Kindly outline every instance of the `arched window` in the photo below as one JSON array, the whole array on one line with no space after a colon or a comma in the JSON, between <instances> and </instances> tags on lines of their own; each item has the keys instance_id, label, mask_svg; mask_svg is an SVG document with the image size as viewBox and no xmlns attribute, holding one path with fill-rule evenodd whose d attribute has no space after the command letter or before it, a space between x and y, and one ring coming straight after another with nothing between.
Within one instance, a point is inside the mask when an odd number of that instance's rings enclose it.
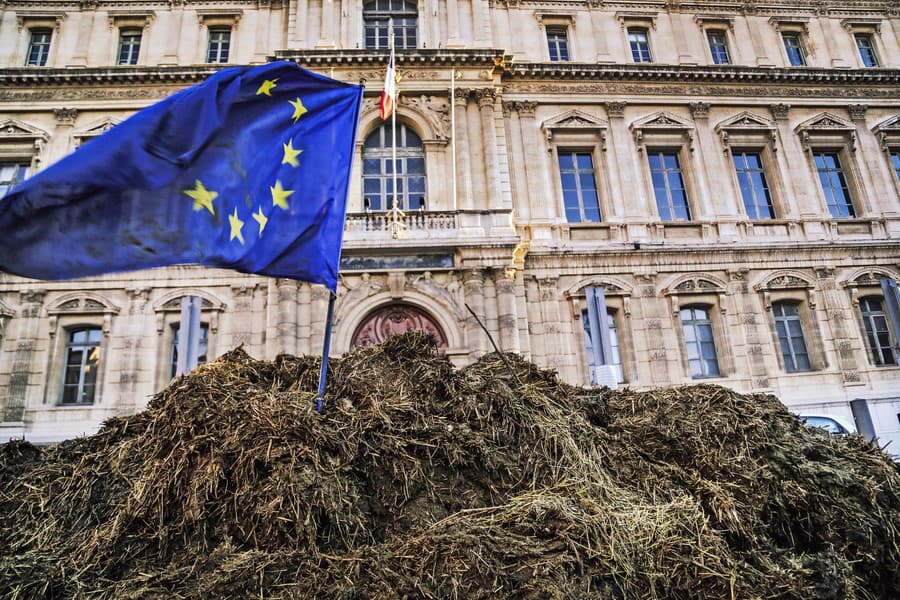
<instances>
[{"instance_id":1,"label":"arched window","mask_svg":"<svg viewBox=\"0 0 900 600\"><path fill-rule=\"evenodd\" d=\"M363 13L365 44L365 49L387 49L389 44L389 25L392 21L395 40L395 48L402 49L412 49L417 47L417 7L415 3L401 0L372 0L364 5Z\"/></svg>"},{"instance_id":2,"label":"arched window","mask_svg":"<svg viewBox=\"0 0 900 600\"><path fill-rule=\"evenodd\" d=\"M393 196L392 141L391 123L387 122L370 134L366 139L363 151L363 181L364 209L376 211L391 209ZM422 142L418 135L404 124L398 123L396 132L397 146L396 158L397 174L397 205L404 210L417 210L425 208L425 162Z\"/></svg>"}]
</instances>

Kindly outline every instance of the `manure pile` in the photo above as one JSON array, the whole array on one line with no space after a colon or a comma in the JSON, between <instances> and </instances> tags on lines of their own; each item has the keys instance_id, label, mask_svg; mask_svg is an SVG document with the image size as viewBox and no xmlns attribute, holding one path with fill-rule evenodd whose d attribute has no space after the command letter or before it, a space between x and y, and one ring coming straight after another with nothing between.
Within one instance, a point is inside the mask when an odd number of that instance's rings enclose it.
<instances>
[{"instance_id":1,"label":"manure pile","mask_svg":"<svg viewBox=\"0 0 900 600\"><path fill-rule=\"evenodd\" d=\"M431 338L413 332L332 361L325 412L314 412L318 358L285 356L259 362L238 349L174 382L141 414L109 420L98 434L39 450L24 441L0 445L0 598L459 598L612 599L900 598L900 469L879 450L856 436L836 437L804 427L772 396L741 395L711 384L641 392L574 388L517 356L492 354L459 371L435 353Z\"/></svg>"}]
</instances>

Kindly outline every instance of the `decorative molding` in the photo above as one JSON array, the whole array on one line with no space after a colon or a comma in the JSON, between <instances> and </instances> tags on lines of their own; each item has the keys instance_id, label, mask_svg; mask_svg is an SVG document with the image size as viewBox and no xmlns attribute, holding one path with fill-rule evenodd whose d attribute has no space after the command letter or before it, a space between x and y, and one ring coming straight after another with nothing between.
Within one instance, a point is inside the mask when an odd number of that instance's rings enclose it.
<instances>
[{"instance_id":1,"label":"decorative molding","mask_svg":"<svg viewBox=\"0 0 900 600\"><path fill-rule=\"evenodd\" d=\"M243 10L230 8L212 8L210 9L198 9L197 14L198 22L202 26L230 23L237 26L243 15Z\"/></svg>"},{"instance_id":2,"label":"decorative molding","mask_svg":"<svg viewBox=\"0 0 900 600\"><path fill-rule=\"evenodd\" d=\"M688 106L692 116L695 119L704 119L708 118L710 104L706 102L690 102Z\"/></svg>"},{"instance_id":3,"label":"decorative molding","mask_svg":"<svg viewBox=\"0 0 900 600\"><path fill-rule=\"evenodd\" d=\"M771 105L770 104L769 108L775 120L787 120L789 116L791 105L782 103Z\"/></svg>"},{"instance_id":4,"label":"decorative molding","mask_svg":"<svg viewBox=\"0 0 900 600\"><path fill-rule=\"evenodd\" d=\"M15 10L18 31L21 32L26 26L31 27L50 26L57 31L61 28L62 23L67 17L67 13L63 11L52 11L20 9Z\"/></svg>"},{"instance_id":5,"label":"decorative molding","mask_svg":"<svg viewBox=\"0 0 900 600\"><path fill-rule=\"evenodd\" d=\"M544 121L541 126L547 140L551 141L556 135L561 133L583 135L587 134L597 137L600 141L602 149L606 150L606 130L608 126L608 122L596 116L577 109L573 109Z\"/></svg>"},{"instance_id":6,"label":"decorative molding","mask_svg":"<svg viewBox=\"0 0 900 600\"><path fill-rule=\"evenodd\" d=\"M652 29L656 29L657 12L616 12L615 17L619 22L622 29L626 28L630 25L638 25L647 26Z\"/></svg>"},{"instance_id":7,"label":"decorative molding","mask_svg":"<svg viewBox=\"0 0 900 600\"><path fill-rule=\"evenodd\" d=\"M841 20L841 24L848 32L863 31L868 31L880 34L881 30L882 19L876 17L872 18L860 17L854 17L852 18L845 18Z\"/></svg>"},{"instance_id":8,"label":"decorative molding","mask_svg":"<svg viewBox=\"0 0 900 600\"><path fill-rule=\"evenodd\" d=\"M663 137L668 141L677 141L688 147L689 151L693 152L694 130L694 125L680 117L666 111L660 111L635 121L630 126L639 152L643 151L649 136L651 144Z\"/></svg>"},{"instance_id":9,"label":"decorative molding","mask_svg":"<svg viewBox=\"0 0 900 600\"><path fill-rule=\"evenodd\" d=\"M900 143L900 113L883 121L872 128L873 133L875 134L879 142L881 149L889 152L891 144L896 144Z\"/></svg>"},{"instance_id":10,"label":"decorative molding","mask_svg":"<svg viewBox=\"0 0 900 600\"><path fill-rule=\"evenodd\" d=\"M59 125L73 126L79 112L78 109L68 108L54 108L53 113L56 120Z\"/></svg>"},{"instance_id":11,"label":"decorative molding","mask_svg":"<svg viewBox=\"0 0 900 600\"><path fill-rule=\"evenodd\" d=\"M865 117L868 109L868 104L849 104L847 107L850 118L853 121L865 121Z\"/></svg>"},{"instance_id":12,"label":"decorative molding","mask_svg":"<svg viewBox=\"0 0 900 600\"><path fill-rule=\"evenodd\" d=\"M718 134L723 145L725 153L729 152L733 144L744 144L755 140L766 144L773 152L777 152L777 124L757 114L747 111L743 111L717 124L714 129Z\"/></svg>"},{"instance_id":13,"label":"decorative molding","mask_svg":"<svg viewBox=\"0 0 900 600\"><path fill-rule=\"evenodd\" d=\"M624 101L609 101L605 103L606 112L609 118L624 118L625 109L628 103Z\"/></svg>"},{"instance_id":14,"label":"decorative molding","mask_svg":"<svg viewBox=\"0 0 900 600\"><path fill-rule=\"evenodd\" d=\"M734 30L734 16L721 14L698 14L694 16L694 20L701 29L705 28L711 25L723 25L733 32Z\"/></svg>"},{"instance_id":15,"label":"decorative molding","mask_svg":"<svg viewBox=\"0 0 900 600\"><path fill-rule=\"evenodd\" d=\"M795 129L801 140L801 144L804 151L812 151L812 146L816 137L825 137L831 142L836 138L843 138L844 143L848 145L851 152L855 152L857 138L855 125L831 113L824 112L798 125Z\"/></svg>"}]
</instances>

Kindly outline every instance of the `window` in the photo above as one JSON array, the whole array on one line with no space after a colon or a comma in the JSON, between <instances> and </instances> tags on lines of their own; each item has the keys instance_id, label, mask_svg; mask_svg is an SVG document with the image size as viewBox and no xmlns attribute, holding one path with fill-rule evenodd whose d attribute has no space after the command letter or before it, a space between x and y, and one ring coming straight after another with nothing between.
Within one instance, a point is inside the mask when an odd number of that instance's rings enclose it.
<instances>
[{"instance_id":1,"label":"window","mask_svg":"<svg viewBox=\"0 0 900 600\"><path fill-rule=\"evenodd\" d=\"M47 63L52 35L52 31L40 29L31 29L26 59L26 66L45 66Z\"/></svg>"},{"instance_id":2,"label":"window","mask_svg":"<svg viewBox=\"0 0 900 600\"><path fill-rule=\"evenodd\" d=\"M363 12L364 30L364 45L366 49L385 49L389 47L389 30L392 22L394 37L394 44L396 49L412 49L417 47L417 7L414 3L401 0L374 0L365 4Z\"/></svg>"},{"instance_id":3,"label":"window","mask_svg":"<svg viewBox=\"0 0 900 600\"><path fill-rule=\"evenodd\" d=\"M718 377L720 374L709 310L702 307L693 306L682 308L680 312L689 366L692 378L696 379L701 378Z\"/></svg>"},{"instance_id":4,"label":"window","mask_svg":"<svg viewBox=\"0 0 900 600\"><path fill-rule=\"evenodd\" d=\"M363 184L364 204L365 210L389 210L392 206L394 173L392 166L392 132L390 123L385 123L366 137L363 152ZM397 195L398 206L404 210L425 208L425 161L422 141L415 132L404 124L398 123L397 128L396 177L398 190Z\"/></svg>"},{"instance_id":5,"label":"window","mask_svg":"<svg viewBox=\"0 0 900 600\"><path fill-rule=\"evenodd\" d=\"M590 152L582 151L559 150L558 157L566 217L568 222L599 222L601 218L598 193L592 157Z\"/></svg>"},{"instance_id":6,"label":"window","mask_svg":"<svg viewBox=\"0 0 900 600\"><path fill-rule=\"evenodd\" d=\"M170 369L170 379L176 377L178 358L178 348L180 329L180 323L175 323L173 328ZM201 324L200 331L200 336L198 348L198 366L206 363L208 359L207 355L208 351L208 328L207 324Z\"/></svg>"},{"instance_id":7,"label":"window","mask_svg":"<svg viewBox=\"0 0 900 600\"><path fill-rule=\"evenodd\" d=\"M876 52L872 35L867 33L856 33L854 36L857 48L862 62L865 67L875 67L880 66Z\"/></svg>"},{"instance_id":8,"label":"window","mask_svg":"<svg viewBox=\"0 0 900 600\"><path fill-rule=\"evenodd\" d=\"M229 55L231 32L231 28L211 28L209 31L209 39L207 57L207 63L227 63Z\"/></svg>"},{"instance_id":9,"label":"window","mask_svg":"<svg viewBox=\"0 0 900 600\"><path fill-rule=\"evenodd\" d=\"M891 157L893 169L897 177L898 181L900 181L900 148L890 148L889 151Z\"/></svg>"},{"instance_id":10,"label":"window","mask_svg":"<svg viewBox=\"0 0 900 600\"><path fill-rule=\"evenodd\" d=\"M80 404L92 404L94 400L100 356L101 328L88 327L69 330L67 338L61 404L69 405Z\"/></svg>"},{"instance_id":11,"label":"window","mask_svg":"<svg viewBox=\"0 0 900 600\"><path fill-rule=\"evenodd\" d=\"M549 53L549 57L551 61L568 61L569 57L567 37L567 28L563 26L548 26L546 29Z\"/></svg>"},{"instance_id":12,"label":"window","mask_svg":"<svg viewBox=\"0 0 900 600\"><path fill-rule=\"evenodd\" d=\"M631 51L633 62L637 63L652 62L648 33L647 29L628 28L628 39Z\"/></svg>"},{"instance_id":13,"label":"window","mask_svg":"<svg viewBox=\"0 0 900 600\"><path fill-rule=\"evenodd\" d=\"M120 34L118 52L117 65L137 65L141 45L142 33L140 30L122 30Z\"/></svg>"},{"instance_id":14,"label":"window","mask_svg":"<svg viewBox=\"0 0 900 600\"><path fill-rule=\"evenodd\" d=\"M770 219L775 217L773 204L761 157L758 152L735 150L732 154L733 160L746 213L750 219Z\"/></svg>"},{"instance_id":15,"label":"window","mask_svg":"<svg viewBox=\"0 0 900 600\"><path fill-rule=\"evenodd\" d=\"M615 311L613 310L607 310L607 325L609 336L610 355L608 360L604 364L613 366L616 372L617 382L621 383L624 382L624 374L621 355L621 351ZM595 364L593 348L594 341L591 335L588 311L582 311L582 320L586 344L586 351L588 358L589 366L592 368L599 366Z\"/></svg>"},{"instance_id":16,"label":"window","mask_svg":"<svg viewBox=\"0 0 900 600\"><path fill-rule=\"evenodd\" d=\"M789 66L806 66L806 57L802 42L801 37L799 32L784 32L782 36Z\"/></svg>"},{"instance_id":17,"label":"window","mask_svg":"<svg viewBox=\"0 0 900 600\"><path fill-rule=\"evenodd\" d=\"M784 302L775 302L772 306L780 348L786 371L790 373L808 371L812 369L804 337L799 307L798 303Z\"/></svg>"},{"instance_id":18,"label":"window","mask_svg":"<svg viewBox=\"0 0 900 600\"><path fill-rule=\"evenodd\" d=\"M691 219L684 181L677 150L661 150L647 149L648 157L653 187L660 218L664 221L687 221Z\"/></svg>"},{"instance_id":19,"label":"window","mask_svg":"<svg viewBox=\"0 0 900 600\"><path fill-rule=\"evenodd\" d=\"M22 182L28 175L28 165L20 163L0 163L0 199L14 188L18 184Z\"/></svg>"},{"instance_id":20,"label":"window","mask_svg":"<svg viewBox=\"0 0 900 600\"><path fill-rule=\"evenodd\" d=\"M814 156L815 164L830 214L835 218L851 218L855 216L855 211L851 199L843 167L837 152L821 151L815 151Z\"/></svg>"},{"instance_id":21,"label":"window","mask_svg":"<svg viewBox=\"0 0 900 600\"><path fill-rule=\"evenodd\" d=\"M894 349L893 337L885 311L882 297L876 296L860 298L860 309L865 331L867 344L869 349L872 362L878 366L897 365L897 360Z\"/></svg>"},{"instance_id":22,"label":"window","mask_svg":"<svg viewBox=\"0 0 900 600\"><path fill-rule=\"evenodd\" d=\"M707 36L711 54L714 64L730 64L731 60L730 56L725 31L712 30L707 32Z\"/></svg>"}]
</instances>

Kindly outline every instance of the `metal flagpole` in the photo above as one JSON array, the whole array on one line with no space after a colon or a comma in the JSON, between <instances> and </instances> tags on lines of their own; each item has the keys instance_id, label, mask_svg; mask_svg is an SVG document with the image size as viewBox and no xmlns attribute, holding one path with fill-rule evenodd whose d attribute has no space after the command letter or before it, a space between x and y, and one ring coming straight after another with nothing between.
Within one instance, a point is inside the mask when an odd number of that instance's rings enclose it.
<instances>
[{"instance_id":1,"label":"metal flagpole","mask_svg":"<svg viewBox=\"0 0 900 600\"><path fill-rule=\"evenodd\" d=\"M400 209L397 196L397 154L396 131L397 98L399 94L396 86L395 41L392 18L389 22L389 33L390 65L391 75L394 79L392 88L394 93L393 106L391 115L392 127L392 176L393 194L389 214L388 227L393 239L399 239L403 235L406 225L403 221L406 214Z\"/></svg>"},{"instance_id":2,"label":"metal flagpole","mask_svg":"<svg viewBox=\"0 0 900 600\"><path fill-rule=\"evenodd\" d=\"M451 70L451 92L450 103L451 125L451 149L452 171L452 209L455 213L457 209L457 168L456 145L456 130L455 107L455 81L456 69L454 65Z\"/></svg>"},{"instance_id":3,"label":"metal flagpole","mask_svg":"<svg viewBox=\"0 0 900 600\"><path fill-rule=\"evenodd\" d=\"M317 397L317 412L321 413L323 408L323 404L326 382L328 360L330 349L333 316L336 297L335 292L330 292L326 318L321 367Z\"/></svg>"}]
</instances>

